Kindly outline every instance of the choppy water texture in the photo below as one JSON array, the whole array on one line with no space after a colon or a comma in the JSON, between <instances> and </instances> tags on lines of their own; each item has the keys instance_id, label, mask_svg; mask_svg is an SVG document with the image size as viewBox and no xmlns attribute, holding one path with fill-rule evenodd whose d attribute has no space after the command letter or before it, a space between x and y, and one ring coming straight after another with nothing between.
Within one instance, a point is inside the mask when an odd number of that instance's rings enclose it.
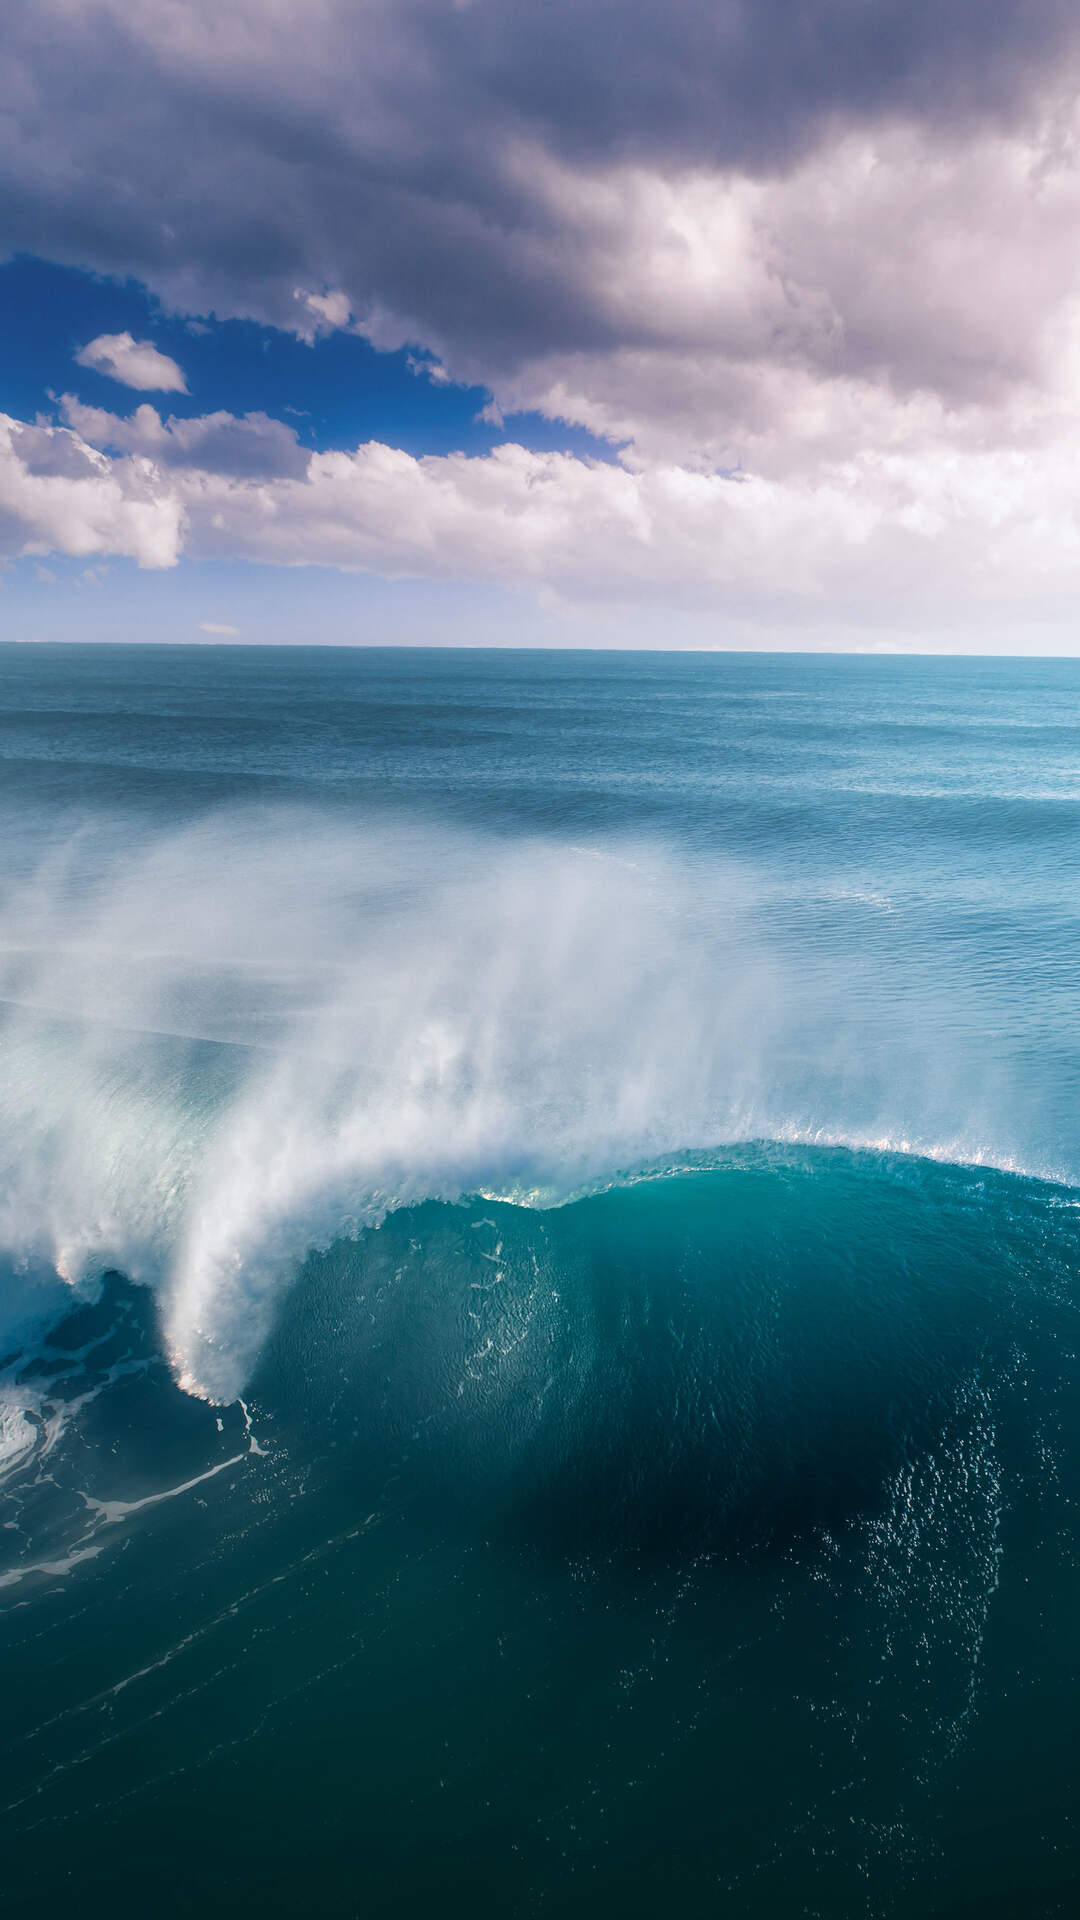
<instances>
[{"instance_id":1,"label":"choppy water texture","mask_svg":"<svg viewBox=\"0 0 1080 1920\"><path fill-rule=\"evenodd\" d=\"M474 1914L1045 1916L1076 1912L1080 1432L1080 1002L1080 665L1066 662L0 647L0 1604L5 1706L0 1732L4 1912L34 1914L60 1895L79 1913Z\"/></svg>"}]
</instances>

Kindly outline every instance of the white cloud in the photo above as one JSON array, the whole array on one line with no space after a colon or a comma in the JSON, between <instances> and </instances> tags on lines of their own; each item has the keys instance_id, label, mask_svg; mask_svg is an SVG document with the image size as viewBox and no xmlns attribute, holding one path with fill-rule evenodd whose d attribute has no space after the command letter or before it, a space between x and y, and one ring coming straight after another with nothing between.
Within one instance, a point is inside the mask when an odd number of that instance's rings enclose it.
<instances>
[{"instance_id":1,"label":"white cloud","mask_svg":"<svg viewBox=\"0 0 1080 1920\"><path fill-rule=\"evenodd\" d=\"M300 314L294 324L296 333L309 344L322 335L347 328L352 320L351 304L348 295L339 290L319 294L305 291L299 287L294 290L294 299L299 303Z\"/></svg>"},{"instance_id":2,"label":"white cloud","mask_svg":"<svg viewBox=\"0 0 1080 1920\"><path fill-rule=\"evenodd\" d=\"M302 475L252 478L190 465L165 465L140 452L108 456L71 429L31 427L4 418L0 435L0 540L6 554L131 555L143 566L169 566L183 553L200 560L236 559L290 567L314 564L396 578L485 583L534 594L543 605L691 613L762 628L780 622L828 632L840 622L871 632L886 608L889 629L917 633L931 624L1044 619L1070 635L1080 578L1080 452L1074 440L1003 453L976 443L960 448L926 430L917 451L901 447L818 464L812 475L731 477L657 461L638 470L505 444L487 456L413 456L377 443L311 457Z\"/></svg>"},{"instance_id":3,"label":"white cloud","mask_svg":"<svg viewBox=\"0 0 1080 1920\"><path fill-rule=\"evenodd\" d=\"M508 445L481 459L454 455L423 459L372 443L353 453L314 455L307 480L258 487L213 476L185 475L183 495L190 553L205 558L235 556L275 564L323 564L400 577L491 582L571 603L702 610L814 622L835 617L868 618L883 599L895 622L977 615L981 605L1041 606L1080 587L1080 460L1074 452L1001 457L975 451L960 458L946 447L931 458L883 453L837 464L810 484L707 474L669 465L636 471Z\"/></svg>"},{"instance_id":4,"label":"white cloud","mask_svg":"<svg viewBox=\"0 0 1080 1920\"><path fill-rule=\"evenodd\" d=\"M536 152L522 157L550 244L552 282L572 272L590 307L582 341L550 346L487 372L502 414L533 408L625 445L631 465L657 460L784 474L870 449L912 446L927 432L1004 448L1029 444L1032 431L1059 433L1079 393L1080 256L1070 240L1080 218L1080 112L1074 109L1007 136L995 132L963 141L896 127L834 138L778 177L696 170L665 174L626 164L589 175ZM455 345L451 370L482 378L484 367L467 346ZM394 331L383 314L382 343L401 344L409 330Z\"/></svg>"},{"instance_id":5,"label":"white cloud","mask_svg":"<svg viewBox=\"0 0 1080 1920\"><path fill-rule=\"evenodd\" d=\"M78 364L98 372L139 391L188 392L186 379L179 365L148 342L137 342L127 331L116 334L101 334L78 351L75 357Z\"/></svg>"},{"instance_id":6,"label":"white cloud","mask_svg":"<svg viewBox=\"0 0 1080 1920\"><path fill-rule=\"evenodd\" d=\"M296 429L259 411L238 417L223 411L185 419L172 416L165 422L150 403L142 403L130 417L122 417L103 409L83 405L72 395L62 395L59 405L63 422L97 447L111 451L144 454L165 466L195 467L240 478L303 477L311 455L299 445Z\"/></svg>"},{"instance_id":7,"label":"white cloud","mask_svg":"<svg viewBox=\"0 0 1080 1920\"><path fill-rule=\"evenodd\" d=\"M199 630L211 636L228 637L236 636L240 630L235 626L228 624L207 621L199 623Z\"/></svg>"},{"instance_id":8,"label":"white cloud","mask_svg":"<svg viewBox=\"0 0 1080 1920\"><path fill-rule=\"evenodd\" d=\"M184 516L183 503L160 470L144 458L110 460L69 430L30 427L0 413L0 558L57 554L80 557L117 555L132 558L142 567L169 567L175 564L181 551Z\"/></svg>"}]
</instances>

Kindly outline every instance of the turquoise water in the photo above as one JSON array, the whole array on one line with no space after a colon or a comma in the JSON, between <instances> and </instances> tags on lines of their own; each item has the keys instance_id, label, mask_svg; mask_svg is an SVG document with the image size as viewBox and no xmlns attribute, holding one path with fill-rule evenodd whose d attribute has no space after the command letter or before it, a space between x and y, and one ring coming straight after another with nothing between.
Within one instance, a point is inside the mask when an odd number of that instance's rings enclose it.
<instances>
[{"instance_id":1,"label":"turquoise water","mask_svg":"<svg viewBox=\"0 0 1080 1920\"><path fill-rule=\"evenodd\" d=\"M61 1894L81 1913L455 1914L1042 1915L1073 1913L1080 1884L1075 1747L1080 1476L1080 996L1080 666L1061 661L0 647L0 1606L5 1698L0 1754L6 1912L30 1914Z\"/></svg>"}]
</instances>

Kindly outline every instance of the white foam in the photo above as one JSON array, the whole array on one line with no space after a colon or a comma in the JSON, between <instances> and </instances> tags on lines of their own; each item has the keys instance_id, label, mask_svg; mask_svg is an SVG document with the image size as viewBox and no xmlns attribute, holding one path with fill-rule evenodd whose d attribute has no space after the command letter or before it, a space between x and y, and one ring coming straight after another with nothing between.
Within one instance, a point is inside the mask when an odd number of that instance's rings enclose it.
<instances>
[{"instance_id":1,"label":"white foam","mask_svg":"<svg viewBox=\"0 0 1080 1920\"><path fill-rule=\"evenodd\" d=\"M0 1574L0 1588L7 1588L19 1584L24 1580L36 1575L57 1578L66 1578L78 1565L97 1558L103 1550L104 1543L99 1542L75 1548L60 1558L27 1563Z\"/></svg>"},{"instance_id":2,"label":"white foam","mask_svg":"<svg viewBox=\"0 0 1080 1920\"><path fill-rule=\"evenodd\" d=\"M227 1470L242 1463L247 1456L247 1452L230 1457L186 1481L132 1501L115 1500L105 1501L84 1492L79 1496L104 1525L115 1525L137 1512L182 1496ZM248 1451L262 1453L262 1449L253 1446Z\"/></svg>"},{"instance_id":3,"label":"white foam","mask_svg":"<svg viewBox=\"0 0 1080 1920\"><path fill-rule=\"evenodd\" d=\"M32 1422L21 1398L0 1398L0 1477L23 1464L33 1453L39 1442L39 1428Z\"/></svg>"}]
</instances>

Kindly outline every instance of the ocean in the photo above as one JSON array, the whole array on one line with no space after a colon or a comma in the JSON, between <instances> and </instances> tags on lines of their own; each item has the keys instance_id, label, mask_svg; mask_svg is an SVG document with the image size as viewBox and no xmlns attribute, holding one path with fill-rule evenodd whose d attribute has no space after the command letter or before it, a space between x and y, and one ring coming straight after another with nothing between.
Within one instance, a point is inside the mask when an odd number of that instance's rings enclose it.
<instances>
[{"instance_id":1,"label":"ocean","mask_svg":"<svg viewBox=\"0 0 1080 1920\"><path fill-rule=\"evenodd\" d=\"M0 646L0 1782L4 1913L155 1916L706 1915L745 1920L1071 1916L1080 1900L1076 1727L1080 1689L1080 662L1028 659L222 647Z\"/></svg>"}]
</instances>

